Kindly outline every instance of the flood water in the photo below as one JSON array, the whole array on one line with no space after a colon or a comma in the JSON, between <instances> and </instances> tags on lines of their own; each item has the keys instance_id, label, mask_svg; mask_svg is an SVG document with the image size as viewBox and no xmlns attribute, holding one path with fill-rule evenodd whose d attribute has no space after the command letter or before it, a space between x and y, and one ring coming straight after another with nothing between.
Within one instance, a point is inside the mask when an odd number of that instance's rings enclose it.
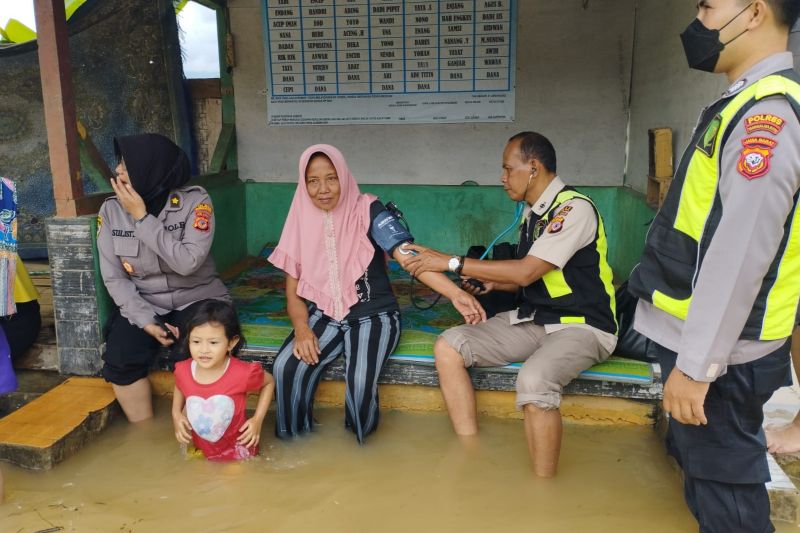
<instances>
[{"instance_id":1,"label":"flood water","mask_svg":"<svg viewBox=\"0 0 800 533\"><path fill-rule=\"evenodd\" d=\"M421 414L385 410L379 429L362 448L342 426L342 409L318 409L319 429L308 437L289 442L277 441L272 435L272 415L265 420L261 458L240 464L218 464L184 457L173 437L168 401L159 400L156 420L138 428L119 420L75 456L47 472L31 472L0 463L6 479L7 503L0 507L0 531L22 533L61 527L65 531L94 532L178 532L257 531L280 532L454 532L491 531L580 532L697 532L697 525L684 505L677 472L669 465L655 431L647 427L594 427L567 424L559 477L553 480L538 480L530 474L521 421L482 418L481 435L475 446L465 447L452 433L445 413ZM775 524L781 532L797 531L794 525Z\"/></svg>"}]
</instances>

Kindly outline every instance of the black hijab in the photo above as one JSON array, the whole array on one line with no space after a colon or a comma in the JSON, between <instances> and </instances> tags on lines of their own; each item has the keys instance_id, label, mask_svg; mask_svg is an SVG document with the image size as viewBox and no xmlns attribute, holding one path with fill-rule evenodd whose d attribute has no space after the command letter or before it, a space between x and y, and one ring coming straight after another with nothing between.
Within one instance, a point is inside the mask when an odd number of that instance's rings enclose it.
<instances>
[{"instance_id":1,"label":"black hijab","mask_svg":"<svg viewBox=\"0 0 800 533\"><path fill-rule=\"evenodd\" d=\"M190 162L184 151L165 136L149 133L114 138L114 147L117 158L124 161L133 188L144 200L147 212L157 217L165 206L170 192L184 185L190 178Z\"/></svg>"}]
</instances>

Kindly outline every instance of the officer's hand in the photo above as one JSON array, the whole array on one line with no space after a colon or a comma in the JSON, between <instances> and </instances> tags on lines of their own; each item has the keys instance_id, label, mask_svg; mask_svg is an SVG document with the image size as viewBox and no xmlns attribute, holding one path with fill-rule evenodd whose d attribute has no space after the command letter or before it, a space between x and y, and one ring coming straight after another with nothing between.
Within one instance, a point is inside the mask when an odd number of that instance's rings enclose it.
<instances>
[{"instance_id":1,"label":"officer's hand","mask_svg":"<svg viewBox=\"0 0 800 533\"><path fill-rule=\"evenodd\" d=\"M295 335L293 351L294 356L309 365L316 365L319 361L320 350L317 337L307 325L305 328L295 330Z\"/></svg>"},{"instance_id":2,"label":"officer's hand","mask_svg":"<svg viewBox=\"0 0 800 533\"><path fill-rule=\"evenodd\" d=\"M143 328L145 332L153 337L162 345L166 347L171 346L175 341L167 335L169 334L159 325L155 323L152 323L147 325Z\"/></svg>"},{"instance_id":3,"label":"officer's hand","mask_svg":"<svg viewBox=\"0 0 800 533\"><path fill-rule=\"evenodd\" d=\"M467 292L473 295L484 295L496 290L496 283L482 280L480 280L483 284L484 288L483 289L476 287L471 284L466 282L469 278L465 276L462 276L461 281L461 287Z\"/></svg>"},{"instance_id":4,"label":"officer's hand","mask_svg":"<svg viewBox=\"0 0 800 533\"><path fill-rule=\"evenodd\" d=\"M462 316L467 324L477 324L486 321L486 313L480 303L476 300L474 296L463 291L459 291L451 300L452 303Z\"/></svg>"},{"instance_id":5,"label":"officer's hand","mask_svg":"<svg viewBox=\"0 0 800 533\"><path fill-rule=\"evenodd\" d=\"M710 384L706 382L693 381L683 374L678 368L674 367L664 386L663 395L664 410L674 419L680 423L694 425L704 425L708 423L704 411L704 403Z\"/></svg>"},{"instance_id":6,"label":"officer's hand","mask_svg":"<svg viewBox=\"0 0 800 533\"><path fill-rule=\"evenodd\" d=\"M110 182L118 200L122 206L135 220L139 220L145 216L147 212L143 199L134 189L131 183L118 178L112 178Z\"/></svg>"},{"instance_id":7,"label":"officer's hand","mask_svg":"<svg viewBox=\"0 0 800 533\"><path fill-rule=\"evenodd\" d=\"M404 267L412 276L416 277L425 272L444 272L448 271L448 262L452 256L444 254L435 250L414 244L406 244L405 249L414 251L417 254L406 260Z\"/></svg>"}]
</instances>

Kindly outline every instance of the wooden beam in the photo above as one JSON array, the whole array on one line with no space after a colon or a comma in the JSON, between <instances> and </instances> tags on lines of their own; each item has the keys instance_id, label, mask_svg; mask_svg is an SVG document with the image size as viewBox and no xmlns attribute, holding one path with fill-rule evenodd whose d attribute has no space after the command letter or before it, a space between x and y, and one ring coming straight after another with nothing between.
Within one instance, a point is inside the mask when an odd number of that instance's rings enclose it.
<instances>
[{"instance_id":1,"label":"wooden beam","mask_svg":"<svg viewBox=\"0 0 800 533\"><path fill-rule=\"evenodd\" d=\"M113 192L104 192L81 197L75 200L76 208L76 212L78 216L94 214L98 213L101 204L109 197L113 195Z\"/></svg>"},{"instance_id":2,"label":"wooden beam","mask_svg":"<svg viewBox=\"0 0 800 533\"><path fill-rule=\"evenodd\" d=\"M235 126L232 124L227 124L223 123L217 143L209 166L208 173L212 174L221 172L224 168L228 170L232 170L229 164L231 151L235 150Z\"/></svg>"},{"instance_id":3,"label":"wooden beam","mask_svg":"<svg viewBox=\"0 0 800 533\"><path fill-rule=\"evenodd\" d=\"M205 79L187 79L189 90L192 100L209 99L214 98L218 99L221 98L220 78L207 78Z\"/></svg>"},{"instance_id":4,"label":"wooden beam","mask_svg":"<svg viewBox=\"0 0 800 533\"><path fill-rule=\"evenodd\" d=\"M73 217L77 215L75 200L83 195L80 167L79 145L77 135L77 126L64 2L60 0L34 0L34 4L38 39L38 53L47 137L57 217Z\"/></svg>"},{"instance_id":5,"label":"wooden beam","mask_svg":"<svg viewBox=\"0 0 800 533\"><path fill-rule=\"evenodd\" d=\"M210 9L216 10L223 9L227 6L227 0L194 0L195 2L204 6Z\"/></svg>"},{"instance_id":6,"label":"wooden beam","mask_svg":"<svg viewBox=\"0 0 800 533\"><path fill-rule=\"evenodd\" d=\"M230 11L226 8L217 10L217 24L220 72L221 105L223 130L228 125L231 129L231 146L226 146L224 167L230 170L238 168L237 147L235 137L235 106L234 87L232 71L235 66L235 53L233 37L230 31ZM224 138L221 133L220 142ZM222 165L217 168L221 169Z\"/></svg>"}]
</instances>

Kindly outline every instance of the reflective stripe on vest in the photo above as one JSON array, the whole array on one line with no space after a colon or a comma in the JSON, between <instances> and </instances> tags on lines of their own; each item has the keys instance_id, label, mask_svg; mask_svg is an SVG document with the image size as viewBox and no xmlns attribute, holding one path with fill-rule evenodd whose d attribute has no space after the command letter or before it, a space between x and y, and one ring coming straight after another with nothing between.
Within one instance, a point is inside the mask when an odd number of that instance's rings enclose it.
<instances>
[{"instance_id":1,"label":"reflective stripe on vest","mask_svg":"<svg viewBox=\"0 0 800 533\"><path fill-rule=\"evenodd\" d=\"M607 243L603 220L593 202L589 197L574 190L563 190L556 197L546 219L549 225L550 215L557 214L561 205L570 200L578 198L585 200L593 207L597 220L597 227L595 244L599 258L599 275L605 291L609 297L611 311L617 330L615 292L613 285L613 273L607 261ZM556 298L572 294L573 290L567 282L562 269L552 269L541 278L550 297ZM563 316L559 318L562 324L579 323L586 323L585 316Z\"/></svg>"},{"instance_id":2,"label":"reflective stripe on vest","mask_svg":"<svg viewBox=\"0 0 800 533\"><path fill-rule=\"evenodd\" d=\"M719 121L711 154L694 145L689 147L695 150L687 167L672 228L689 236L697 245L697 258L683 258L694 261L695 269L691 285L693 289L701 262L703 250L700 244L707 230L706 225L713 208L718 189L720 157L728 129L733 126L732 121L744 108L766 97L784 95L790 102L797 113L800 109L800 84L781 75L770 75L758 81L735 96L707 126L706 132L714 122ZM758 335L751 335L758 340L777 340L790 336L795 323L800 285L796 281L800 275L800 221L795 215L798 206L795 201L790 225L791 233L785 247L777 253L780 258L777 277L766 297L766 309ZM682 320L686 319L692 298L676 299L658 290L653 290L651 297L654 306Z\"/></svg>"}]
</instances>

